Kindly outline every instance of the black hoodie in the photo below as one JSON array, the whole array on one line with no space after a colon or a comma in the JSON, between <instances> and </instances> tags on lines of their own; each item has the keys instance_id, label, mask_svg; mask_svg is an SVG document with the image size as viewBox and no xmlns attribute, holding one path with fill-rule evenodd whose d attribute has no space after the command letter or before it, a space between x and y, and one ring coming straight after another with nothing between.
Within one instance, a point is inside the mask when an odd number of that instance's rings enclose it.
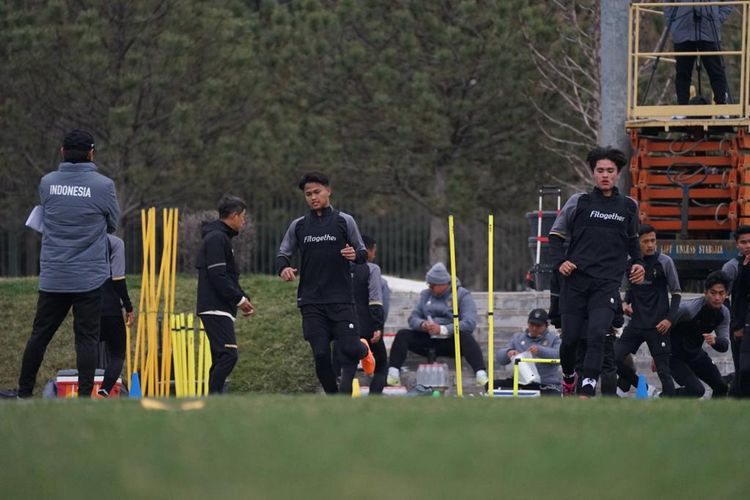
<instances>
[{"instance_id":1,"label":"black hoodie","mask_svg":"<svg viewBox=\"0 0 750 500\"><path fill-rule=\"evenodd\" d=\"M245 297L250 297L241 289L239 282L239 274L234 258L231 239L239 233L220 220L202 223L202 235L203 241L196 260L196 266L198 270L197 307L198 314L209 311L220 311L229 313L234 317L237 313L237 304Z\"/></svg>"}]
</instances>

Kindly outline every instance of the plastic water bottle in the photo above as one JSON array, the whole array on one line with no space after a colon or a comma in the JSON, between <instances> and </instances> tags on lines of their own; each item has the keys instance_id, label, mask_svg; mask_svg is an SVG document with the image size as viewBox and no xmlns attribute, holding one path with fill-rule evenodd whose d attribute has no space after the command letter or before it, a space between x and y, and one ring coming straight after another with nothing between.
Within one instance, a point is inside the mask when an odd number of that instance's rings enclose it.
<instances>
[{"instance_id":1,"label":"plastic water bottle","mask_svg":"<svg viewBox=\"0 0 750 500\"><path fill-rule=\"evenodd\" d=\"M440 363L438 366L438 378L437 385L441 387L447 387L448 385L447 379L448 375L447 365L444 363Z\"/></svg>"},{"instance_id":2,"label":"plastic water bottle","mask_svg":"<svg viewBox=\"0 0 750 500\"><path fill-rule=\"evenodd\" d=\"M427 364L419 364L416 374L416 383L426 386L429 385L428 380L428 375Z\"/></svg>"}]
</instances>

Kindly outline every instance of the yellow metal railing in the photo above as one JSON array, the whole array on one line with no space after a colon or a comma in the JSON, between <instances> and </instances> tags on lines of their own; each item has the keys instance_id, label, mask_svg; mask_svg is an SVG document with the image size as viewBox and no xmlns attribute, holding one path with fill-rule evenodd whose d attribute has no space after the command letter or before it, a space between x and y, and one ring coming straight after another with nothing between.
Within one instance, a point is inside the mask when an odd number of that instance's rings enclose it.
<instances>
[{"instance_id":1,"label":"yellow metal railing","mask_svg":"<svg viewBox=\"0 0 750 500\"><path fill-rule=\"evenodd\" d=\"M631 3L629 14L628 49L628 57L627 117L628 121L640 121L674 116L699 117L725 115L735 118L742 122L750 119L750 74L750 35L748 27L750 20L750 0L742 1L724 1L665 3ZM673 62L675 57L688 55L725 56L739 59L740 75L739 95L735 97L736 102L731 104L689 105L651 105L639 104L639 85L642 60L659 58L663 60ZM640 51L641 19L643 15L663 15L663 8L680 6L734 6L737 12L731 15L741 15L741 29L740 50L726 50L707 52L667 52Z\"/></svg>"}]
</instances>

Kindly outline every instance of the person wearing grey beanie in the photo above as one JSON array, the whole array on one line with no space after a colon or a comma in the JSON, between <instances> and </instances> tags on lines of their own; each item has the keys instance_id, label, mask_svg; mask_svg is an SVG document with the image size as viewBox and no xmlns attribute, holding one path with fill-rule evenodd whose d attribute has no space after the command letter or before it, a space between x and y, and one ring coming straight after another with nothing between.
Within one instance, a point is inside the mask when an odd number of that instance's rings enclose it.
<instances>
[{"instance_id":1,"label":"person wearing grey beanie","mask_svg":"<svg viewBox=\"0 0 750 500\"><path fill-rule=\"evenodd\" d=\"M388 385L400 385L400 368L404 364L408 350L428 358L432 350L436 356L455 357L455 347L452 302L451 275L443 263L439 262L431 267L425 276L429 288L421 292L419 299L408 320L409 328L398 331L391 349L387 381ZM469 291L461 285L457 278L457 290L459 310L459 336L461 353L475 372L477 385L482 386L489 381L481 348L473 335L477 322L476 305Z\"/></svg>"}]
</instances>

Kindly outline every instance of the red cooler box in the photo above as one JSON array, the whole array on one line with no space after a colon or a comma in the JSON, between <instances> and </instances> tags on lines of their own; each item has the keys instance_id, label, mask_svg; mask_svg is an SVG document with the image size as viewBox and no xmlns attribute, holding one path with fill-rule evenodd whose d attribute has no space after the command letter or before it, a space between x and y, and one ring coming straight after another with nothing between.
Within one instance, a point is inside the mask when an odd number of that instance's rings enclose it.
<instances>
[{"instance_id":1,"label":"red cooler box","mask_svg":"<svg viewBox=\"0 0 750 500\"><path fill-rule=\"evenodd\" d=\"M73 398L78 397L78 374L77 370L72 369L70 370L62 370L58 371L55 381L55 385L58 398ZM104 370L97 369L95 373L94 386L92 397L98 397L96 394L103 381ZM119 397L120 393L122 380L118 378L113 388L110 392L110 397Z\"/></svg>"}]
</instances>

